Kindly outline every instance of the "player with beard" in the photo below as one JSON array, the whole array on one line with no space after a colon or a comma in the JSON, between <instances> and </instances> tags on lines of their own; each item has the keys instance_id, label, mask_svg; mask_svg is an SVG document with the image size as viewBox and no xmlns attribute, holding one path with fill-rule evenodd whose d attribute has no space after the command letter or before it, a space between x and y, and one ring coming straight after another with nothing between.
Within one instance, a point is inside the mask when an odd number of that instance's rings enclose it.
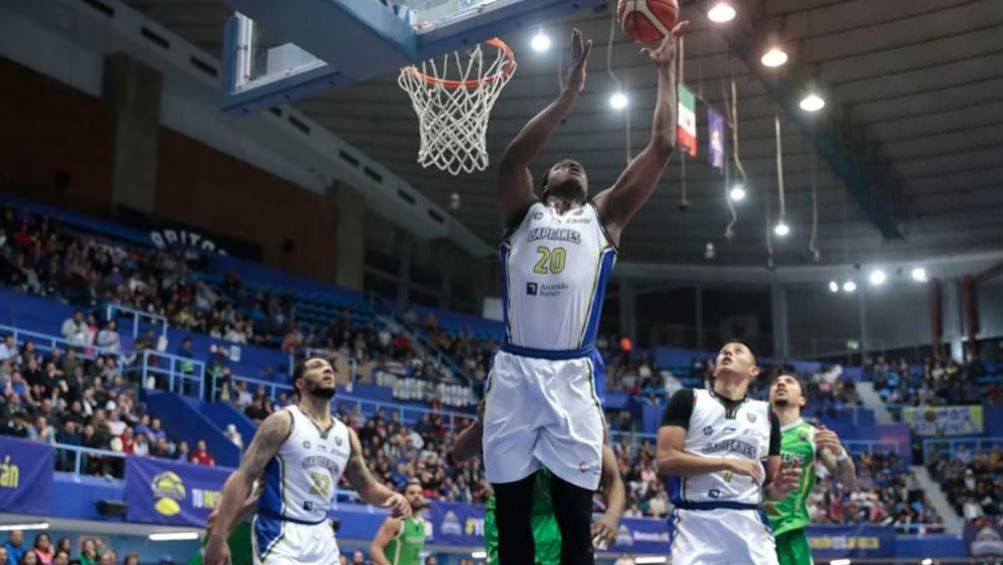
<instances>
[{"instance_id":1,"label":"player with beard","mask_svg":"<svg viewBox=\"0 0 1003 565\"><path fill-rule=\"evenodd\" d=\"M665 410L657 439L657 471L666 476L669 495L674 507L669 519L670 561L673 565L711 563L750 563L768 565L777 563L775 543L761 510L764 499L781 500L797 485L799 473L798 467L781 468L780 445L780 423L767 402L750 399L747 394L752 381L761 374L753 353L745 343L734 341L724 344L717 356L712 389L683 389L674 393Z\"/></svg>"},{"instance_id":2,"label":"player with beard","mask_svg":"<svg viewBox=\"0 0 1003 565\"><path fill-rule=\"evenodd\" d=\"M805 503L816 483L815 462L820 461L833 476L845 487L852 491L855 487L856 479L854 462L841 444L837 435L821 426L817 427L801 419L801 411L806 402L801 383L794 374L782 373L772 381L769 392L769 401L781 424L781 456L784 467L798 467L801 471L799 485L780 501L767 501L764 505L774 531L779 565L807 565L812 563L811 551L805 529L811 520Z\"/></svg>"},{"instance_id":3,"label":"player with beard","mask_svg":"<svg viewBox=\"0 0 1003 565\"><path fill-rule=\"evenodd\" d=\"M379 530L370 547L370 555L374 565L421 565L421 554L425 541L425 522L418 514L419 510L427 506L421 483L415 479L411 479L405 488L404 495L412 509L412 517L397 517L391 516L386 519Z\"/></svg>"},{"instance_id":4,"label":"player with beard","mask_svg":"<svg viewBox=\"0 0 1003 565\"><path fill-rule=\"evenodd\" d=\"M209 535L204 561L209 565L224 565L231 561L227 538L243 511L247 510L254 481L263 476L263 486L252 527L254 564L273 565L305 564L336 565L339 561L339 551L328 515L335 493L335 489L343 473L359 496L370 504L390 507L394 516L410 516L411 509L405 497L377 482L367 468L357 434L332 415L331 402L337 388L333 366L325 358L311 357L297 364L292 378L298 403L273 413L263 421L244 455L240 467L226 480Z\"/></svg>"},{"instance_id":5,"label":"player with beard","mask_svg":"<svg viewBox=\"0 0 1003 565\"><path fill-rule=\"evenodd\" d=\"M572 33L572 63L566 87L557 99L528 122L509 145L499 165L498 191L506 233L499 247L506 334L487 381L483 441L486 476L496 494L500 560L503 565L526 565L535 561L531 519L537 471L548 469L554 513L561 533L561 564L588 565L594 562L591 523L592 497L600 482L604 433L603 398L603 360L595 346L605 289L615 263L622 232L653 193L666 168L676 143L677 106L674 67L682 22L657 47L640 50L653 65L657 81L650 141L627 166L612 186L589 197L589 179L583 164L567 158L551 166L544 176L540 193L535 192L530 166L550 136L565 119L585 84L587 63L592 44L584 41L578 29Z\"/></svg>"}]
</instances>

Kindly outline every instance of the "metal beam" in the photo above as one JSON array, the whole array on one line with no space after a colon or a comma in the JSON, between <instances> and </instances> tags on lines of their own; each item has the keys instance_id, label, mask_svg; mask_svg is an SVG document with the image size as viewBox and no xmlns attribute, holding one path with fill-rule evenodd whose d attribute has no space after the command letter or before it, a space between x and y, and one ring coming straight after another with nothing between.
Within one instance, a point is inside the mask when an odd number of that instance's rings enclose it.
<instances>
[{"instance_id":1,"label":"metal beam","mask_svg":"<svg viewBox=\"0 0 1003 565\"><path fill-rule=\"evenodd\" d=\"M841 127L843 134L839 133L820 116L812 117L799 108L800 95L809 83L809 74L801 70L792 62L781 72L766 72L760 62L760 49L765 43L761 37L746 28L736 19L721 33L731 48L774 97L788 117L795 122L830 166L833 172L844 184L887 241L905 239L889 209L887 194L899 188L891 173L892 164L881 157L874 144L868 142L864 128L855 126L849 117L849 112L841 112L832 99L827 100L826 114L847 116Z\"/></svg>"}]
</instances>

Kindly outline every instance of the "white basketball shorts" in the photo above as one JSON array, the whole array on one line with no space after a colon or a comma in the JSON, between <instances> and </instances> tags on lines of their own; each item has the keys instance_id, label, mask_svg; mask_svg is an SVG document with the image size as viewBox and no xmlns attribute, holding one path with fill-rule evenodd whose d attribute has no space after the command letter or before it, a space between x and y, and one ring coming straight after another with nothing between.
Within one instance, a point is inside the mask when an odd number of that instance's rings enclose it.
<instances>
[{"instance_id":1,"label":"white basketball shorts","mask_svg":"<svg viewBox=\"0 0 1003 565\"><path fill-rule=\"evenodd\" d=\"M264 516L259 514L254 519L252 531L252 540L254 547L254 565L293 565L298 564L321 565L338 565L340 552L329 520L315 525L292 522Z\"/></svg>"},{"instance_id":2,"label":"white basketball shorts","mask_svg":"<svg viewBox=\"0 0 1003 565\"><path fill-rule=\"evenodd\" d=\"M483 448L487 481L494 483L508 483L523 479L542 467L549 469L553 474L570 483L589 490L597 490L601 473L601 457L604 434L604 419L600 401L603 379L603 364L598 352L572 359L547 359L498 351L487 385Z\"/></svg>"},{"instance_id":3,"label":"white basketball shorts","mask_svg":"<svg viewBox=\"0 0 1003 565\"><path fill-rule=\"evenodd\" d=\"M669 565L703 565L707 564L732 565L778 565L775 542L768 523L758 510L717 509L705 510L684 510L676 508L671 512L668 525L670 546Z\"/></svg>"}]
</instances>

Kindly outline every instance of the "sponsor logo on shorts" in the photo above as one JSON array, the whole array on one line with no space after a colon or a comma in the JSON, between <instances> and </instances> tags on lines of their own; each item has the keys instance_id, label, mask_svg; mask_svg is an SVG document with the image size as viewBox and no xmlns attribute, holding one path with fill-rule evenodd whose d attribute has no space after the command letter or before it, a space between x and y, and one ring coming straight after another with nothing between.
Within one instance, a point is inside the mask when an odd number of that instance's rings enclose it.
<instances>
[{"instance_id":1,"label":"sponsor logo on shorts","mask_svg":"<svg viewBox=\"0 0 1003 565\"><path fill-rule=\"evenodd\" d=\"M601 466L597 464L590 464L584 461L579 463L579 472L584 473L595 475L601 475Z\"/></svg>"},{"instance_id":2,"label":"sponsor logo on shorts","mask_svg":"<svg viewBox=\"0 0 1003 565\"><path fill-rule=\"evenodd\" d=\"M712 490L708 491L708 496L713 499L719 499L720 497L720 490L716 489L710 489Z\"/></svg>"}]
</instances>

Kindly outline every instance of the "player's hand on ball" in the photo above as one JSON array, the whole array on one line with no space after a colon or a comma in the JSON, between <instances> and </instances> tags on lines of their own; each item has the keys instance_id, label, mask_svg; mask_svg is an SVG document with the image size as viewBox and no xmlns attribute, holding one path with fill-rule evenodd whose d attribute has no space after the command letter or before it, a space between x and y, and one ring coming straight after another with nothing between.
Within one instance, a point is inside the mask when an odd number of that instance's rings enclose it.
<instances>
[{"instance_id":1,"label":"player's hand on ball","mask_svg":"<svg viewBox=\"0 0 1003 565\"><path fill-rule=\"evenodd\" d=\"M230 551L225 539L219 536L211 535L204 551L203 563L206 565L229 565L231 561Z\"/></svg>"},{"instance_id":2,"label":"player's hand on ball","mask_svg":"<svg viewBox=\"0 0 1003 565\"><path fill-rule=\"evenodd\" d=\"M572 32L572 52L571 65L566 90L570 90L576 93L580 93L585 87L587 71L587 63L592 47L592 40L584 41L581 33L579 29L575 28Z\"/></svg>"},{"instance_id":3,"label":"player's hand on ball","mask_svg":"<svg viewBox=\"0 0 1003 565\"><path fill-rule=\"evenodd\" d=\"M762 466L759 461L750 459L727 459L729 465L729 469L736 474L751 477L757 485L762 484L764 471Z\"/></svg>"},{"instance_id":4,"label":"player's hand on ball","mask_svg":"<svg viewBox=\"0 0 1003 565\"><path fill-rule=\"evenodd\" d=\"M410 505L404 496L398 493L393 493L382 505L391 509L392 516L396 518L406 518L411 516L412 510Z\"/></svg>"},{"instance_id":5,"label":"player's hand on ball","mask_svg":"<svg viewBox=\"0 0 1003 565\"><path fill-rule=\"evenodd\" d=\"M670 68L676 58L678 50L678 41L689 22L687 21L681 21L674 26L669 35L663 38L661 42L657 48L653 49L645 47L640 50L641 54L646 56L652 60L657 66Z\"/></svg>"},{"instance_id":6,"label":"player's hand on ball","mask_svg":"<svg viewBox=\"0 0 1003 565\"><path fill-rule=\"evenodd\" d=\"M593 546L601 546L605 549L615 544L617 535L618 524L616 520L609 516L603 515L597 522L593 524L592 530Z\"/></svg>"},{"instance_id":7,"label":"player's hand on ball","mask_svg":"<svg viewBox=\"0 0 1003 565\"><path fill-rule=\"evenodd\" d=\"M774 490L780 495L784 496L791 491L795 489L798 485L801 473L801 469L795 465L782 467L778 475L773 482Z\"/></svg>"}]
</instances>

